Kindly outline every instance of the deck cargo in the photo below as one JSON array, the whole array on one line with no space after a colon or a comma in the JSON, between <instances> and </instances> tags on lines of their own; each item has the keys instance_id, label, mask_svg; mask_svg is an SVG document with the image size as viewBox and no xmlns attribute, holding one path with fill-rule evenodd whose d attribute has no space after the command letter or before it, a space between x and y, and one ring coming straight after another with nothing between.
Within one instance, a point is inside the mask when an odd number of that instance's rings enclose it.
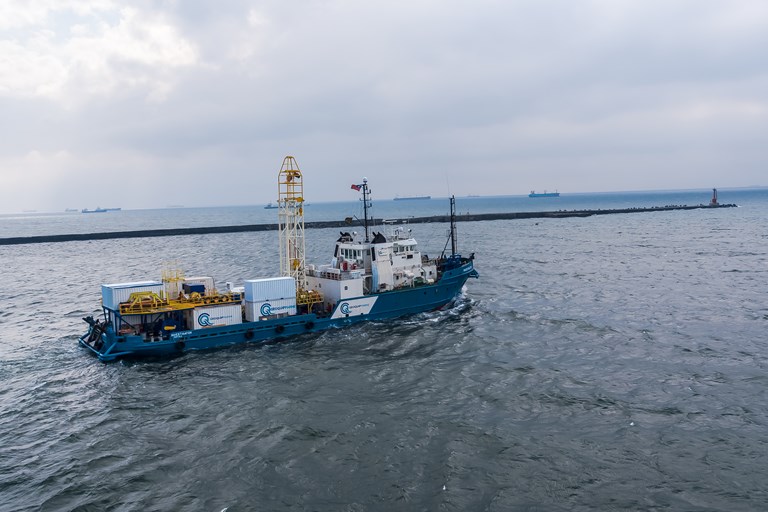
<instances>
[{"instance_id":1,"label":"deck cargo","mask_svg":"<svg viewBox=\"0 0 768 512\"><path fill-rule=\"evenodd\" d=\"M193 329L197 329L228 325L234 325L242 323L242 308L240 304L230 304L215 306L199 307L186 311L187 321L187 325L191 325Z\"/></svg>"},{"instance_id":2,"label":"deck cargo","mask_svg":"<svg viewBox=\"0 0 768 512\"><path fill-rule=\"evenodd\" d=\"M118 309L120 303L127 302L131 294L137 292L149 292L161 295L163 292L163 283L156 281L143 281L141 282L132 282L108 284L102 285L102 303L104 307L111 309Z\"/></svg>"},{"instance_id":3,"label":"deck cargo","mask_svg":"<svg viewBox=\"0 0 768 512\"><path fill-rule=\"evenodd\" d=\"M201 295L206 295L206 288L204 284L195 284L183 283L182 288L183 293L187 295L191 295L193 293L197 293Z\"/></svg>"},{"instance_id":4,"label":"deck cargo","mask_svg":"<svg viewBox=\"0 0 768 512\"><path fill-rule=\"evenodd\" d=\"M268 301L251 302L246 300L244 304L245 314L246 321L253 322L266 319L284 316L293 315L297 313L296 301L295 298L288 298L286 299L279 299Z\"/></svg>"},{"instance_id":5,"label":"deck cargo","mask_svg":"<svg viewBox=\"0 0 768 512\"><path fill-rule=\"evenodd\" d=\"M273 300L295 298L296 294L296 280L292 277L282 277L246 280L244 283L245 287L245 300L251 302L260 302Z\"/></svg>"},{"instance_id":6,"label":"deck cargo","mask_svg":"<svg viewBox=\"0 0 768 512\"><path fill-rule=\"evenodd\" d=\"M215 285L213 277L203 276L194 276L192 277L185 277L183 281L183 286L185 285L195 287L204 286L204 295L209 295L215 293Z\"/></svg>"}]
</instances>

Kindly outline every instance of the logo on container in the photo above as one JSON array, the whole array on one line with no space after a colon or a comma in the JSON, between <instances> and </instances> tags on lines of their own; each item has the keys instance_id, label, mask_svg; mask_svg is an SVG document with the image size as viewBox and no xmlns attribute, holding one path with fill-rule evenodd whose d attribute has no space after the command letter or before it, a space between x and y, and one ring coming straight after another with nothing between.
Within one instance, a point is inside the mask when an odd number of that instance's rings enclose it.
<instances>
[{"instance_id":1,"label":"logo on container","mask_svg":"<svg viewBox=\"0 0 768 512\"><path fill-rule=\"evenodd\" d=\"M260 309L261 316L268 316L272 315L277 314L281 311L291 310L296 306L291 304L278 306L274 306L269 303L263 303Z\"/></svg>"},{"instance_id":2,"label":"logo on container","mask_svg":"<svg viewBox=\"0 0 768 512\"><path fill-rule=\"evenodd\" d=\"M211 321L210 316L208 313L203 313L198 316L198 324L204 327L211 326L213 325Z\"/></svg>"},{"instance_id":3,"label":"logo on container","mask_svg":"<svg viewBox=\"0 0 768 512\"><path fill-rule=\"evenodd\" d=\"M340 305L340 309L342 313L343 314L347 315L350 314L350 306L348 302L345 302Z\"/></svg>"}]
</instances>

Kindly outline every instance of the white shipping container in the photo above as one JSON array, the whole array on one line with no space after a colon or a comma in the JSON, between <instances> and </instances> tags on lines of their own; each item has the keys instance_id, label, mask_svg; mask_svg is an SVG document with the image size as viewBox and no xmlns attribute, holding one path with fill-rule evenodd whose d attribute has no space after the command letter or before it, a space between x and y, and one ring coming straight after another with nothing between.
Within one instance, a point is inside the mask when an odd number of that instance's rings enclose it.
<instances>
[{"instance_id":1,"label":"white shipping container","mask_svg":"<svg viewBox=\"0 0 768 512\"><path fill-rule=\"evenodd\" d=\"M251 302L258 302L271 301L281 299L295 299L296 293L296 283L294 277L283 277L260 279L247 280L244 282L245 290L245 300Z\"/></svg>"},{"instance_id":2,"label":"white shipping container","mask_svg":"<svg viewBox=\"0 0 768 512\"><path fill-rule=\"evenodd\" d=\"M295 298L290 298L267 301L252 302L248 301L244 302L245 312L246 321L259 321L262 317L273 318L281 316L295 315L297 311Z\"/></svg>"},{"instance_id":3,"label":"white shipping container","mask_svg":"<svg viewBox=\"0 0 768 512\"><path fill-rule=\"evenodd\" d=\"M242 310L239 304L199 307L186 311L187 319L187 324L196 329L228 325L234 325L242 323Z\"/></svg>"},{"instance_id":4,"label":"white shipping container","mask_svg":"<svg viewBox=\"0 0 768 512\"><path fill-rule=\"evenodd\" d=\"M212 295L215 289L215 285L213 277L201 276L194 276L192 277L185 277L183 283L189 285L203 285L205 288L205 295Z\"/></svg>"},{"instance_id":5,"label":"white shipping container","mask_svg":"<svg viewBox=\"0 0 768 512\"><path fill-rule=\"evenodd\" d=\"M153 292L161 296L163 292L163 283L155 281L144 281L142 282L135 282L107 284L102 284L102 300L103 306L113 310L118 310L120 303L128 301L131 293L138 292Z\"/></svg>"}]
</instances>

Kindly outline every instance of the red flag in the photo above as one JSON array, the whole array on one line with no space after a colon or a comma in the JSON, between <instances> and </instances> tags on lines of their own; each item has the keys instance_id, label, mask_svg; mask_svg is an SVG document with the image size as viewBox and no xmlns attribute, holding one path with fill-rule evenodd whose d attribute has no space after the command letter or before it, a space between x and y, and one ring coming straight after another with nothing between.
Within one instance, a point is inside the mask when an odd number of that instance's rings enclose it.
<instances>
[{"instance_id":1,"label":"red flag","mask_svg":"<svg viewBox=\"0 0 768 512\"><path fill-rule=\"evenodd\" d=\"M362 187L359 185L353 184L352 186L351 184L351 189L353 189L357 191L360 191Z\"/></svg>"}]
</instances>

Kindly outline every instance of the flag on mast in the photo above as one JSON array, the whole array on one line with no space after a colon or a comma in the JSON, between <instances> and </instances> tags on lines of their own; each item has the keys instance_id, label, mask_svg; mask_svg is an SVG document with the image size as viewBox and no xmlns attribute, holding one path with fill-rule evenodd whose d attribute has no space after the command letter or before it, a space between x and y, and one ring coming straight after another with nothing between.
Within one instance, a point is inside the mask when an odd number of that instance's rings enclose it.
<instances>
[{"instance_id":1,"label":"flag on mast","mask_svg":"<svg viewBox=\"0 0 768 512\"><path fill-rule=\"evenodd\" d=\"M362 187L362 185L358 185L354 184L352 186L351 184L351 189L353 189L357 191L360 191Z\"/></svg>"}]
</instances>

